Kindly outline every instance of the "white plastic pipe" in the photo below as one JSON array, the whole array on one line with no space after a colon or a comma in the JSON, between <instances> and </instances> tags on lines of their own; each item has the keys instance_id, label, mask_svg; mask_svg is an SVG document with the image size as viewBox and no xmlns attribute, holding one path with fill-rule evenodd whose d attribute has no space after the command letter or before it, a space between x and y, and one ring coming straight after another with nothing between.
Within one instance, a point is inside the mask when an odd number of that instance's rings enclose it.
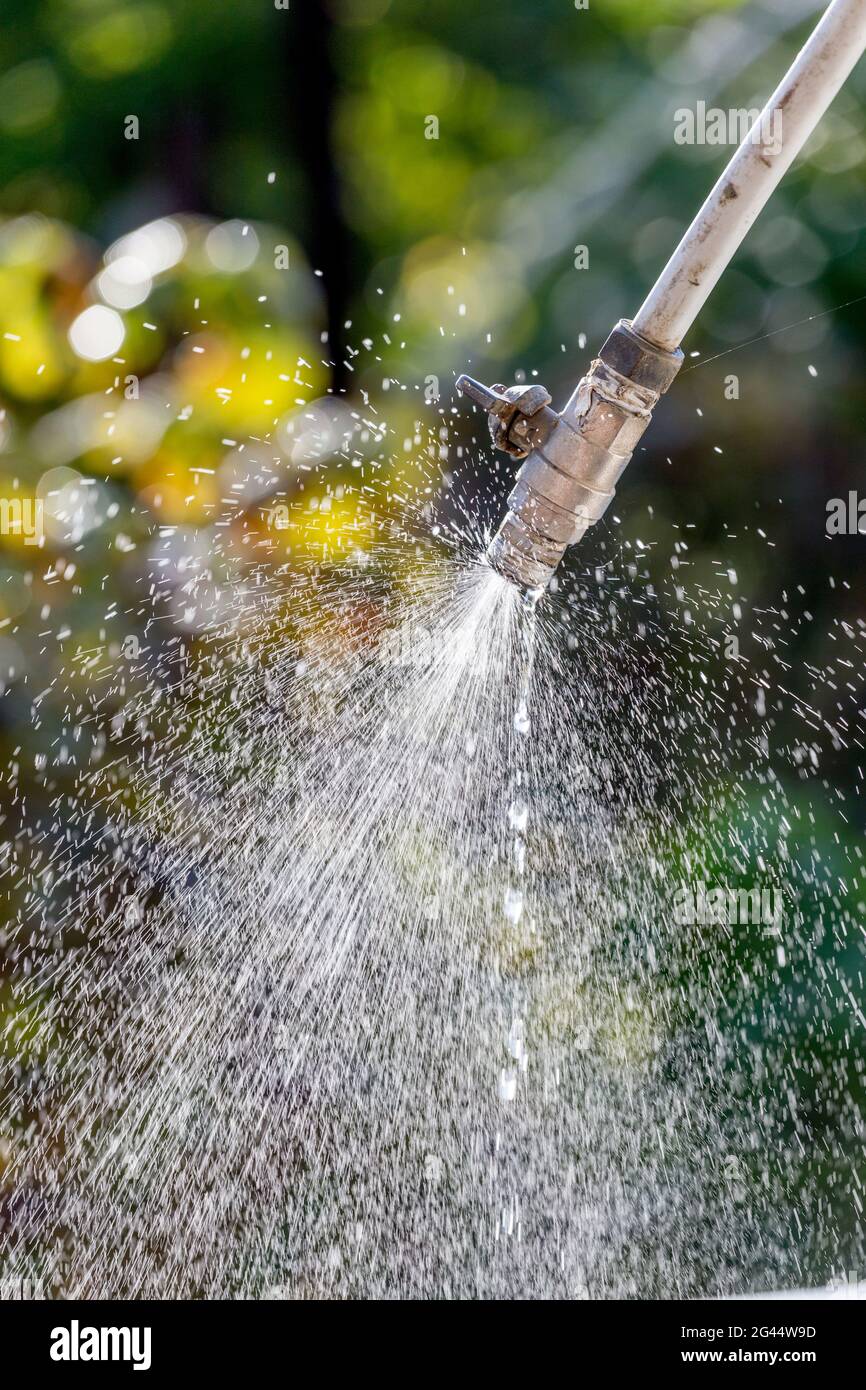
<instances>
[{"instance_id":1,"label":"white plastic pipe","mask_svg":"<svg viewBox=\"0 0 866 1390\"><path fill-rule=\"evenodd\" d=\"M866 48L866 0L834 0L718 180L632 322L640 335L669 352L677 349L741 242Z\"/></svg>"}]
</instances>

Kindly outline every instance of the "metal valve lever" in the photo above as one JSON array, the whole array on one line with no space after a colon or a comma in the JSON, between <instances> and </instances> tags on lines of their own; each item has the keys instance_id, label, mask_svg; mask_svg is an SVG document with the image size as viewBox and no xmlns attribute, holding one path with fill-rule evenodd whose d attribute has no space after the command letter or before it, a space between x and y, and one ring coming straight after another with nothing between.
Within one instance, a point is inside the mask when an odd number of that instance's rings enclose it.
<instances>
[{"instance_id":1,"label":"metal valve lever","mask_svg":"<svg viewBox=\"0 0 866 1390\"><path fill-rule=\"evenodd\" d=\"M466 395L490 415L489 426L494 446L517 459L522 459L547 439L557 422L557 414L550 408L551 396L545 387L538 385L504 387L502 383L489 387L466 375L461 375L456 382L457 389Z\"/></svg>"}]
</instances>

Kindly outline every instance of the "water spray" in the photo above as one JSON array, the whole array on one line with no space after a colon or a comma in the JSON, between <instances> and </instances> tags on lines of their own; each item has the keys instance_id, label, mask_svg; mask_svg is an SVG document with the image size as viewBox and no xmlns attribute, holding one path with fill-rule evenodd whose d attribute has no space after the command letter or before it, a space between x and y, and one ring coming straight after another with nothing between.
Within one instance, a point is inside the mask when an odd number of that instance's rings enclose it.
<instances>
[{"instance_id":1,"label":"water spray","mask_svg":"<svg viewBox=\"0 0 866 1390\"><path fill-rule=\"evenodd\" d=\"M607 510L618 482L661 397L671 385L684 359L680 344L743 239L866 48L866 0L834 0L724 170L633 320L620 319L560 413L551 408L551 396L542 385L488 387L463 374L456 387L488 413L494 446L523 461L508 499L508 511L487 551L491 565L520 588L533 590L545 587L564 555Z\"/></svg>"}]
</instances>

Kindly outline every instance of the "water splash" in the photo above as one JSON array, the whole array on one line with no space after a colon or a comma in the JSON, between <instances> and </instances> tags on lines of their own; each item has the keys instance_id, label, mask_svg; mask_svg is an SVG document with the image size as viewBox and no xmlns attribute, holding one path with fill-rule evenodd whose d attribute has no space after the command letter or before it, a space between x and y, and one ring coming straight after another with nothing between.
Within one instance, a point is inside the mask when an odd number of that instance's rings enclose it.
<instances>
[{"instance_id":1,"label":"water splash","mask_svg":"<svg viewBox=\"0 0 866 1390\"><path fill-rule=\"evenodd\" d=\"M219 663L204 663L176 700L154 687L127 714L149 729L148 752L131 768L116 761L88 775L75 821L85 840L95 804L111 810L80 869L70 856L67 903L46 924L19 983L20 1008L33 1010L27 1055L15 1093L12 1203L1 1242L6 1268L75 1296L617 1296L734 1291L755 1282L796 1280L808 1255L790 1232L783 1202L791 1113L746 1103L735 1027L721 1033L710 1005L727 963L720 933L674 923L663 864L688 852L693 876L708 873L714 844L690 842L685 809L694 787L664 808L665 775L640 740L649 719L670 717L646 674L607 658L594 665L591 627L582 627L579 666L562 643L569 609L552 599L536 611L486 566L437 557L421 568L417 590L392 601L389 623L350 652L335 640L345 605L363 603L363 584L318 585L293 618L298 642L229 641ZM815 964L813 943L793 927L787 942L796 979ZM247 603L270 611L283 597L250 588ZM99 926L76 936L84 914ZM756 970L775 968L756 948Z\"/></svg>"}]
</instances>

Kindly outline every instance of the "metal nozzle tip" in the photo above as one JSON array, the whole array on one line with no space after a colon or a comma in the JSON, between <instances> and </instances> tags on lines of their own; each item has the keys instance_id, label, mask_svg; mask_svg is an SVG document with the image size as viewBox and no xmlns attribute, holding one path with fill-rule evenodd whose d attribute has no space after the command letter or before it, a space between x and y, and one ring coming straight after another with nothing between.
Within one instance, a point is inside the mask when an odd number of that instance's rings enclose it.
<instances>
[{"instance_id":1,"label":"metal nozzle tip","mask_svg":"<svg viewBox=\"0 0 866 1390\"><path fill-rule=\"evenodd\" d=\"M525 523L515 512L509 511L487 549L487 558L492 567L501 575L522 590L538 590L546 587L563 554L563 548L547 540Z\"/></svg>"}]
</instances>

